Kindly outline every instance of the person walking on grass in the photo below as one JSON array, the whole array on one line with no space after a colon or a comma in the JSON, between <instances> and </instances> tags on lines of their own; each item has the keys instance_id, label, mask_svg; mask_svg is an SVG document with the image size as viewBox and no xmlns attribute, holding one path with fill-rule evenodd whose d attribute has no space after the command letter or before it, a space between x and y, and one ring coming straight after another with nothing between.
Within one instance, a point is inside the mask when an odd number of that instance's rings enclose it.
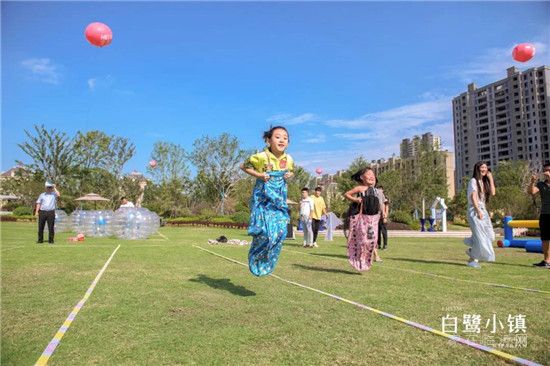
<instances>
[{"instance_id":1,"label":"person walking on grass","mask_svg":"<svg viewBox=\"0 0 550 366\"><path fill-rule=\"evenodd\" d=\"M49 232L48 237L48 242L53 245L54 239L55 214L57 198L61 196L55 185L49 182L45 182L45 192L41 193L36 201L35 216L38 216L38 237L37 244L43 243L44 228L47 222Z\"/></svg>"},{"instance_id":2,"label":"person walking on grass","mask_svg":"<svg viewBox=\"0 0 550 366\"><path fill-rule=\"evenodd\" d=\"M384 194L383 186L378 186L378 191L380 191L384 197L384 207L381 218L380 217L379 223L378 240L377 245L378 249L385 250L387 247L388 240L387 231L387 227L386 225L388 220L387 220L389 213L389 202L388 198Z\"/></svg>"},{"instance_id":3,"label":"person walking on grass","mask_svg":"<svg viewBox=\"0 0 550 366\"><path fill-rule=\"evenodd\" d=\"M477 162L474 167L473 175L469 183L467 193L468 204L467 217L472 234L471 237L464 239L464 243L469 247L465 253L470 257L467 266L480 269L479 260L490 262L495 262L495 254L492 243L495 239L495 234L493 228L486 206L491 196L495 195L496 191L492 174L490 170L485 162Z\"/></svg>"},{"instance_id":4,"label":"person walking on grass","mask_svg":"<svg viewBox=\"0 0 550 366\"><path fill-rule=\"evenodd\" d=\"M313 245L312 219L312 215L314 208L314 203L311 197L309 197L309 188L305 187L301 189L302 198L300 204L300 220L303 232L304 237L303 244L304 247L312 247Z\"/></svg>"},{"instance_id":5,"label":"person walking on grass","mask_svg":"<svg viewBox=\"0 0 550 366\"><path fill-rule=\"evenodd\" d=\"M549 249L550 245L550 162L548 162L543 165L543 173L542 173L544 180L539 180L537 175L533 175L531 181L528 191L528 193L534 196L540 194L542 206L541 207L539 219L539 225L543 251L543 259L540 263L535 263L534 266L546 268L550 269L550 253Z\"/></svg>"},{"instance_id":6,"label":"person walking on grass","mask_svg":"<svg viewBox=\"0 0 550 366\"><path fill-rule=\"evenodd\" d=\"M327 214L327 210L326 205L324 199L321 195L322 191L322 187L316 187L314 193L313 201L314 203L314 209L312 215L312 220L313 242L313 247L318 247L317 241L318 233L320 229L321 217Z\"/></svg>"}]
</instances>

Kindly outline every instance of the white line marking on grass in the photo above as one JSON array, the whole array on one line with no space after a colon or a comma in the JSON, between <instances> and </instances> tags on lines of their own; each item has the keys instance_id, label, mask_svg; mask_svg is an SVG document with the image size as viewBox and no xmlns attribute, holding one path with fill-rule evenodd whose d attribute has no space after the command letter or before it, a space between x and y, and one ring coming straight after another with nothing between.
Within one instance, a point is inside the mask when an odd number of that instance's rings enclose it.
<instances>
[{"instance_id":1,"label":"white line marking on grass","mask_svg":"<svg viewBox=\"0 0 550 366\"><path fill-rule=\"evenodd\" d=\"M381 265L376 265L376 267L382 268L393 269L406 272L424 275L433 277L462 282L483 285L500 288L504 288L539 293L550 294L550 291L536 289L517 287L508 285L486 282L463 279L442 275L432 273L428 272L419 271L397 267L392 266L388 266L386 263ZM316 255L309 253L305 253L284 248L283 250L289 252L316 257L321 257L341 262L342 261L348 262L345 259L335 258L321 255L323 254Z\"/></svg>"},{"instance_id":2,"label":"white line marking on grass","mask_svg":"<svg viewBox=\"0 0 550 366\"><path fill-rule=\"evenodd\" d=\"M21 248L27 247L25 246L16 246L14 247L2 248L1 250L2 252L11 250Z\"/></svg>"},{"instance_id":3,"label":"white line marking on grass","mask_svg":"<svg viewBox=\"0 0 550 366\"><path fill-rule=\"evenodd\" d=\"M74 243L76 244L54 244L50 245L36 246L38 248L49 248L47 249L54 248L87 248L85 247L94 248L102 248L111 249L114 247L110 245L89 244L78 244Z\"/></svg>"},{"instance_id":4,"label":"white line marking on grass","mask_svg":"<svg viewBox=\"0 0 550 366\"><path fill-rule=\"evenodd\" d=\"M453 341L491 354L521 365L534 366L542 366L541 364L500 351L494 348L473 342L467 339L451 335L430 327L394 315L351 300L346 299L337 295L333 294L289 280L273 274L268 275L272 277L289 284L318 293L329 297L355 306L375 313L382 316L392 319L413 327L448 339ZM248 265L228 257L223 256L217 253L196 245L192 246L229 261L248 268Z\"/></svg>"},{"instance_id":5,"label":"white line marking on grass","mask_svg":"<svg viewBox=\"0 0 550 366\"><path fill-rule=\"evenodd\" d=\"M54 352L56 348L78 313L89 298L100 279L103 274L121 245L118 245L104 265L97 275L92 283L82 298L73 309L57 332L47 346L38 360L35 365L36 366L46 365L49 359Z\"/></svg>"},{"instance_id":6,"label":"white line marking on grass","mask_svg":"<svg viewBox=\"0 0 550 366\"><path fill-rule=\"evenodd\" d=\"M169 240L166 236L161 233L159 232L161 231L157 231L157 234L161 236L164 240L168 241Z\"/></svg>"}]
</instances>

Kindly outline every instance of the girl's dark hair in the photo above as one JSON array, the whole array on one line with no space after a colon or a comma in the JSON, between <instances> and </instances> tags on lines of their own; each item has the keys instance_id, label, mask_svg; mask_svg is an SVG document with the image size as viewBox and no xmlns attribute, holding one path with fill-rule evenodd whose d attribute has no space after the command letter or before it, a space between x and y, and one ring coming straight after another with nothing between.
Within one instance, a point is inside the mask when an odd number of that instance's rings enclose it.
<instances>
[{"instance_id":1,"label":"girl's dark hair","mask_svg":"<svg viewBox=\"0 0 550 366\"><path fill-rule=\"evenodd\" d=\"M482 180L484 194L485 196L485 202L488 202L490 197L490 187L489 178L486 176L482 176L480 170L480 169L482 165L486 165L488 166L486 162L482 161L475 163L473 170L473 174L472 177L475 178L478 192L478 197L481 199L482 190L479 181ZM490 171L490 168L487 169Z\"/></svg>"},{"instance_id":2,"label":"girl's dark hair","mask_svg":"<svg viewBox=\"0 0 550 366\"><path fill-rule=\"evenodd\" d=\"M365 172L369 170L374 172L374 170L372 168L368 167L364 168L363 168L358 171L351 176L351 179L357 182L362 184L363 182L361 179L361 177ZM375 186L377 182L378 181L375 174Z\"/></svg>"},{"instance_id":3,"label":"girl's dark hair","mask_svg":"<svg viewBox=\"0 0 550 366\"><path fill-rule=\"evenodd\" d=\"M302 193L304 191L309 192L309 188L307 187L305 187L301 189Z\"/></svg>"},{"instance_id":4,"label":"girl's dark hair","mask_svg":"<svg viewBox=\"0 0 550 366\"><path fill-rule=\"evenodd\" d=\"M277 126L271 127L270 125L270 129L268 131L264 131L263 135L263 139L266 140L271 138L275 130L280 129L284 130L287 134L288 138L288 141L290 141L290 136L288 131L285 127L281 126Z\"/></svg>"}]
</instances>

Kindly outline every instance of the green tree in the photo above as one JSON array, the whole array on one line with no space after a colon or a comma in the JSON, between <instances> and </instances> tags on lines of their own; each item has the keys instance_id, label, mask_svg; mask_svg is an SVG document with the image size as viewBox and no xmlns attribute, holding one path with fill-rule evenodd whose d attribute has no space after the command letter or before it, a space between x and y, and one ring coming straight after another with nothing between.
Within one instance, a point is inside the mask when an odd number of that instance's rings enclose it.
<instances>
[{"instance_id":1,"label":"green tree","mask_svg":"<svg viewBox=\"0 0 550 366\"><path fill-rule=\"evenodd\" d=\"M249 204L253 188L257 179L247 176L236 183L233 189L231 196L235 201L235 212L244 212L249 213L250 211Z\"/></svg>"},{"instance_id":2,"label":"green tree","mask_svg":"<svg viewBox=\"0 0 550 366\"><path fill-rule=\"evenodd\" d=\"M111 136L109 145L108 149L109 151L109 155L107 158L107 170L111 172L115 177L120 178L125 164L134 156L135 152L135 146L133 142L126 138L122 137L115 136Z\"/></svg>"},{"instance_id":3,"label":"green tree","mask_svg":"<svg viewBox=\"0 0 550 366\"><path fill-rule=\"evenodd\" d=\"M362 155L354 159L348 168L341 176L336 179L338 186L338 190L342 195L346 192L353 188L357 183L351 179L352 175L361 169L368 167L370 164Z\"/></svg>"},{"instance_id":4,"label":"green tree","mask_svg":"<svg viewBox=\"0 0 550 366\"><path fill-rule=\"evenodd\" d=\"M2 184L0 186L0 190L1 194L18 196L20 198L20 202L29 207L34 207L36 200L40 193L44 192L44 178L41 172L29 172L23 169L19 169L16 173L14 177L9 177L2 180Z\"/></svg>"},{"instance_id":5,"label":"green tree","mask_svg":"<svg viewBox=\"0 0 550 366\"><path fill-rule=\"evenodd\" d=\"M403 197L405 193L403 189L402 172L397 170L388 170L378 175L378 184L383 187L384 193L390 201L392 210L401 210L404 202Z\"/></svg>"},{"instance_id":6,"label":"green tree","mask_svg":"<svg viewBox=\"0 0 550 366\"><path fill-rule=\"evenodd\" d=\"M27 165L31 170L41 172L44 177L57 183L62 183L76 163L76 158L73 147L73 141L66 134L55 129L48 130L42 125L35 125L34 128L36 135L31 134L28 130L24 130L28 140L17 145L32 159L32 163ZM17 162L22 165L24 163Z\"/></svg>"},{"instance_id":7,"label":"green tree","mask_svg":"<svg viewBox=\"0 0 550 366\"><path fill-rule=\"evenodd\" d=\"M241 148L237 138L227 133L223 133L218 138L213 138L206 136L196 140L193 145L194 149L191 155L191 159L197 169L197 183L208 193L214 193L211 201L215 202L220 202L219 211L221 215L225 215L225 202L237 182L244 177L244 173L241 172L240 165L251 152Z\"/></svg>"},{"instance_id":8,"label":"green tree","mask_svg":"<svg viewBox=\"0 0 550 366\"><path fill-rule=\"evenodd\" d=\"M405 189L409 194L413 207L420 207L422 198L426 198L428 207L436 197L447 198L447 190L446 167L444 160L444 153L439 151L425 151L420 154L417 168L408 176L412 178L409 184L405 184Z\"/></svg>"},{"instance_id":9,"label":"green tree","mask_svg":"<svg viewBox=\"0 0 550 366\"><path fill-rule=\"evenodd\" d=\"M298 202L301 200L301 189L305 187L312 189L311 183L313 179L312 175L303 168L299 166L295 166L294 171L294 176L288 180L288 198L293 201Z\"/></svg>"},{"instance_id":10,"label":"green tree","mask_svg":"<svg viewBox=\"0 0 550 366\"><path fill-rule=\"evenodd\" d=\"M78 131L74 143L74 151L78 164L82 169L105 168L108 166L108 161L111 154L110 147L112 138L101 131L97 130L84 132Z\"/></svg>"},{"instance_id":11,"label":"green tree","mask_svg":"<svg viewBox=\"0 0 550 366\"><path fill-rule=\"evenodd\" d=\"M190 172L188 164L188 155L180 145L168 142L156 142L151 156L158 162L155 168L149 167L148 172L152 178L153 183L158 186L158 194L155 198L157 203L151 201L148 195L144 200L150 204L159 207L163 215L173 217L177 216L179 211L186 205L187 197L191 187ZM146 191L151 188L150 186Z\"/></svg>"},{"instance_id":12,"label":"green tree","mask_svg":"<svg viewBox=\"0 0 550 366\"><path fill-rule=\"evenodd\" d=\"M517 218L529 219L536 218L538 210L538 200L532 197L527 193L527 189L531 175L530 164L528 161L500 161L494 172L494 178L496 189L496 195L489 201L489 206L498 216L511 215Z\"/></svg>"}]
</instances>

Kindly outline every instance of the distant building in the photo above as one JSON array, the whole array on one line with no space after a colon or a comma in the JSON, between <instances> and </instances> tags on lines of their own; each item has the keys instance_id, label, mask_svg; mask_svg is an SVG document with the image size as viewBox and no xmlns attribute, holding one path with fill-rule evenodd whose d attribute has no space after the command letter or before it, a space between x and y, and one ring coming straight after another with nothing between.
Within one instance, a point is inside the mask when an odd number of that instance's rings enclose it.
<instances>
[{"instance_id":1,"label":"distant building","mask_svg":"<svg viewBox=\"0 0 550 366\"><path fill-rule=\"evenodd\" d=\"M0 174L0 178L2 179L11 178L15 177L19 175L25 174L29 171L28 170L21 166L15 166L8 170L1 173Z\"/></svg>"},{"instance_id":2,"label":"distant building","mask_svg":"<svg viewBox=\"0 0 550 366\"><path fill-rule=\"evenodd\" d=\"M135 170L128 174L128 176L129 178L135 181L141 181L145 178L144 177L143 173L139 172Z\"/></svg>"},{"instance_id":3,"label":"distant building","mask_svg":"<svg viewBox=\"0 0 550 366\"><path fill-rule=\"evenodd\" d=\"M479 161L485 161L490 166L495 167L501 160L526 160L539 164L550 160L548 124L550 99L550 69L547 65L521 71L513 67L507 69L507 77L479 88L473 83L469 84L467 91L454 98L452 102L456 167L457 171L455 185L459 189L462 177L471 175L473 166Z\"/></svg>"},{"instance_id":4,"label":"distant building","mask_svg":"<svg viewBox=\"0 0 550 366\"><path fill-rule=\"evenodd\" d=\"M428 132L420 136L415 136L411 138L403 139L400 146L401 156L399 157L393 156L387 159L372 160L368 166L373 169L377 176L385 172L394 170L405 171L412 176L418 171L419 163L423 152L437 151L439 154L434 162L434 166L444 167L446 176L448 197L452 199L455 195L455 158L453 152L445 151L441 151L441 141L440 137ZM328 193L337 192L337 187L336 178L344 174L344 169L333 175L327 174L316 178L316 184L322 186Z\"/></svg>"},{"instance_id":5,"label":"distant building","mask_svg":"<svg viewBox=\"0 0 550 366\"><path fill-rule=\"evenodd\" d=\"M374 171L377 176L385 172L395 170L404 171L413 176L418 170L421 154L417 153L412 157L403 159L398 157L393 157L386 159L373 160L369 165ZM448 197L452 199L456 194L455 185L455 158L453 152L445 151L438 151L437 157L434 162L434 167L444 167L446 176L447 188Z\"/></svg>"},{"instance_id":6,"label":"distant building","mask_svg":"<svg viewBox=\"0 0 550 366\"><path fill-rule=\"evenodd\" d=\"M441 140L439 136L436 136L431 133L426 133L422 135L409 138L403 139L400 145L400 155L401 159L405 159L414 157L418 155L421 151L441 151Z\"/></svg>"}]
</instances>

